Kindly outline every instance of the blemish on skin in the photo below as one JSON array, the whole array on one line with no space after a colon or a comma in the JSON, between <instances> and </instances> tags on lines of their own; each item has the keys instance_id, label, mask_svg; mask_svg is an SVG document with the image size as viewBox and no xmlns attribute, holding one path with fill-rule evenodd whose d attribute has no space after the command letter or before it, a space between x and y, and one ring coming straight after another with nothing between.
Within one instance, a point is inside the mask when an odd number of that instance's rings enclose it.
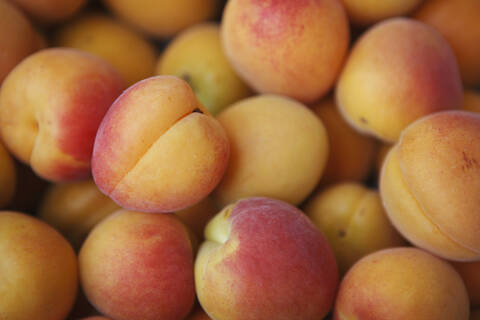
<instances>
[{"instance_id":1,"label":"blemish on skin","mask_svg":"<svg viewBox=\"0 0 480 320\"><path fill-rule=\"evenodd\" d=\"M199 113L203 114L203 111L198 108L195 109L191 112L194 113Z\"/></svg>"},{"instance_id":2,"label":"blemish on skin","mask_svg":"<svg viewBox=\"0 0 480 320\"><path fill-rule=\"evenodd\" d=\"M340 238L344 238L346 236L346 232L343 230L339 230L338 233L337 233Z\"/></svg>"},{"instance_id":3,"label":"blemish on skin","mask_svg":"<svg viewBox=\"0 0 480 320\"><path fill-rule=\"evenodd\" d=\"M472 158L469 158L465 152L466 151L462 151L462 154L464 163L462 166L462 170L465 171L469 169L473 169L475 167L479 167L480 169L480 166L476 159Z\"/></svg>"},{"instance_id":4,"label":"blemish on skin","mask_svg":"<svg viewBox=\"0 0 480 320\"><path fill-rule=\"evenodd\" d=\"M363 124L368 124L368 121L363 117L361 117L360 120Z\"/></svg>"}]
</instances>

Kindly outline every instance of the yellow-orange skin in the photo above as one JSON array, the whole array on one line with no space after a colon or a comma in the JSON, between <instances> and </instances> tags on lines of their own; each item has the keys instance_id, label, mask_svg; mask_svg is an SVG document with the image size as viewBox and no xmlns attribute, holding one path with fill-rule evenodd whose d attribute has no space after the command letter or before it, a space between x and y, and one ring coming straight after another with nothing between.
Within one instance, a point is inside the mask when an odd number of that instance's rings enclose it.
<instances>
[{"instance_id":1,"label":"yellow-orange skin","mask_svg":"<svg viewBox=\"0 0 480 320\"><path fill-rule=\"evenodd\" d=\"M0 116L1 134L7 149L22 162L29 164L36 173L43 178L52 181L69 181L88 177L90 173L90 163L95 135L99 125L108 108L124 87L123 81L111 66L102 60L87 53L72 49L57 48L42 50L28 57L16 66L4 81L0 91Z\"/></svg>"},{"instance_id":2,"label":"yellow-orange skin","mask_svg":"<svg viewBox=\"0 0 480 320\"><path fill-rule=\"evenodd\" d=\"M77 261L74 251L67 241L54 229L42 221L18 212L1 211L0 216L0 254L1 258L0 278L3 279L0 286L0 319L29 320L34 319L43 320L61 320L65 319L73 305L76 295L78 278Z\"/></svg>"},{"instance_id":3,"label":"yellow-orange skin","mask_svg":"<svg viewBox=\"0 0 480 320\"><path fill-rule=\"evenodd\" d=\"M154 214L120 210L104 220L94 228L82 246L79 256L80 275L82 287L90 303L103 314L116 320L180 320L185 318L193 305L195 295L193 273L193 254L188 232L184 225L171 214Z\"/></svg>"},{"instance_id":4,"label":"yellow-orange skin","mask_svg":"<svg viewBox=\"0 0 480 320\"><path fill-rule=\"evenodd\" d=\"M261 93L271 93L285 95L305 103L310 103L318 100L330 90L340 72L349 44L349 28L346 14L340 1L334 0L311 1L307 0L229 0L223 13L221 29L223 46L226 54L236 71L252 88Z\"/></svg>"},{"instance_id":5,"label":"yellow-orange skin","mask_svg":"<svg viewBox=\"0 0 480 320\"><path fill-rule=\"evenodd\" d=\"M466 89L464 90L463 103L462 110L480 113L480 94L478 91Z\"/></svg>"},{"instance_id":6,"label":"yellow-orange skin","mask_svg":"<svg viewBox=\"0 0 480 320\"><path fill-rule=\"evenodd\" d=\"M465 284L469 297L471 307L480 307L480 261L475 262L465 262L467 263L456 262L452 263L455 268L462 278Z\"/></svg>"},{"instance_id":7,"label":"yellow-orange skin","mask_svg":"<svg viewBox=\"0 0 480 320\"><path fill-rule=\"evenodd\" d=\"M203 236L205 227L210 219L216 214L218 213L218 209L213 200L212 197L208 196L198 203L192 206L182 210L174 212L175 214L195 235L197 239L202 240L204 236Z\"/></svg>"},{"instance_id":8,"label":"yellow-orange skin","mask_svg":"<svg viewBox=\"0 0 480 320\"><path fill-rule=\"evenodd\" d=\"M418 118L434 112L450 109L459 109L462 104L462 85L455 57L446 40L433 28L415 20L404 18L392 18L376 24L359 38L352 50L336 86L336 100L341 113L351 125L361 132L372 135L386 142L396 142L404 128Z\"/></svg>"},{"instance_id":9,"label":"yellow-orange skin","mask_svg":"<svg viewBox=\"0 0 480 320\"><path fill-rule=\"evenodd\" d=\"M103 120L96 137L92 161L92 170L95 181L100 190L109 196L124 208L148 212L168 212L180 210L197 203L207 196L219 182L227 166L229 154L229 143L225 132L221 126L197 100L192 90L186 82L173 76L158 76L143 80L126 90L114 103Z\"/></svg>"},{"instance_id":10,"label":"yellow-orange skin","mask_svg":"<svg viewBox=\"0 0 480 320\"><path fill-rule=\"evenodd\" d=\"M24 58L39 49L39 44L37 34L28 20L16 7L7 0L0 0L0 40L0 52L2 53L2 57L0 60L0 84L11 70Z\"/></svg>"},{"instance_id":11,"label":"yellow-orange skin","mask_svg":"<svg viewBox=\"0 0 480 320\"><path fill-rule=\"evenodd\" d=\"M415 14L414 17L436 28L448 41L456 55L459 66L462 79L465 85L470 86L480 85L480 46L480 2L476 0L457 0L453 1L447 0L426 0Z\"/></svg>"},{"instance_id":12,"label":"yellow-orange skin","mask_svg":"<svg viewBox=\"0 0 480 320\"><path fill-rule=\"evenodd\" d=\"M79 17L57 30L54 39L54 44L57 46L74 48L88 52L98 56L111 64L123 77L127 85L131 85L141 80L153 75L157 56L154 46L139 34L106 15L96 14L90 14Z\"/></svg>"},{"instance_id":13,"label":"yellow-orange skin","mask_svg":"<svg viewBox=\"0 0 480 320\"><path fill-rule=\"evenodd\" d=\"M439 256L450 260L471 261L480 259L480 240L478 234L480 227L480 199L477 195L480 191L480 150L477 146L480 142L480 115L462 111L449 111L434 114L416 121L403 132L399 141L388 154L383 165L380 180L380 189L383 202L391 221L404 237L417 246L430 251Z\"/></svg>"},{"instance_id":14,"label":"yellow-orange skin","mask_svg":"<svg viewBox=\"0 0 480 320\"><path fill-rule=\"evenodd\" d=\"M372 138L361 134L354 130L343 118L338 111L333 99L329 99L312 107L313 111L319 116L326 128L330 149L326 167L321 179L321 184L324 185L345 181L362 181L366 179L373 165L376 149L376 141Z\"/></svg>"},{"instance_id":15,"label":"yellow-orange skin","mask_svg":"<svg viewBox=\"0 0 480 320\"><path fill-rule=\"evenodd\" d=\"M388 18L405 15L409 13L421 4L425 0L391 0L387 1L367 0L341 0L347 12L350 21L355 25L366 26Z\"/></svg>"},{"instance_id":16,"label":"yellow-orange skin","mask_svg":"<svg viewBox=\"0 0 480 320\"><path fill-rule=\"evenodd\" d=\"M339 269L341 275L345 274L352 265L361 258L366 255L385 248L402 246L406 243L389 221L382 205L379 193L375 190L371 190L360 184L351 182L334 185L313 196L305 205L305 212L319 229L324 233L333 249Z\"/></svg>"},{"instance_id":17,"label":"yellow-orange skin","mask_svg":"<svg viewBox=\"0 0 480 320\"><path fill-rule=\"evenodd\" d=\"M309 109L302 104L286 97L274 95L261 95L242 100L224 110L217 118L226 131L231 145L231 158L225 175L214 193L214 199L222 206L226 205L242 198L253 196L262 196L276 198L293 204L297 204L304 200L317 184L325 167L329 151L327 134L324 126L319 118Z\"/></svg>"},{"instance_id":18,"label":"yellow-orange skin","mask_svg":"<svg viewBox=\"0 0 480 320\"><path fill-rule=\"evenodd\" d=\"M243 199L226 207L211 220L205 230L205 241L201 246L195 262L195 280L197 296L202 307L214 320L258 320L281 319L316 320L322 319L329 311L333 303L338 279L337 268L334 256L326 238L322 234L300 210L282 201L266 198L256 197Z\"/></svg>"},{"instance_id":19,"label":"yellow-orange skin","mask_svg":"<svg viewBox=\"0 0 480 320\"><path fill-rule=\"evenodd\" d=\"M215 24L200 24L192 27L184 31L171 41L159 59L156 68L156 74L173 75L183 78L190 84L200 102L203 104L212 115L218 114L222 109L235 102L250 95L251 91L235 72L226 57L221 46L219 26Z\"/></svg>"},{"instance_id":20,"label":"yellow-orange skin","mask_svg":"<svg viewBox=\"0 0 480 320\"><path fill-rule=\"evenodd\" d=\"M334 320L375 320L379 319L400 320L410 319L421 320L469 320L469 302L465 286L457 272L447 263L424 251L414 248L395 248L393 249L385 249L371 254L358 261L350 270L343 279L339 288L334 313Z\"/></svg>"},{"instance_id":21,"label":"yellow-orange skin","mask_svg":"<svg viewBox=\"0 0 480 320\"><path fill-rule=\"evenodd\" d=\"M43 23L52 23L59 22L71 17L83 7L87 0L11 0L26 12L30 16L36 20Z\"/></svg>"},{"instance_id":22,"label":"yellow-orange skin","mask_svg":"<svg viewBox=\"0 0 480 320\"><path fill-rule=\"evenodd\" d=\"M117 15L139 29L155 37L167 38L172 36L180 31L200 22L213 18L219 9L219 4L218 0L140 0L133 1L129 0L103 0L104 3Z\"/></svg>"},{"instance_id":23,"label":"yellow-orange skin","mask_svg":"<svg viewBox=\"0 0 480 320\"><path fill-rule=\"evenodd\" d=\"M13 159L5 148L1 142L0 144L0 186L2 186L0 190L0 207L4 207L10 203L15 193L16 188L17 180L16 170Z\"/></svg>"},{"instance_id":24,"label":"yellow-orange skin","mask_svg":"<svg viewBox=\"0 0 480 320\"><path fill-rule=\"evenodd\" d=\"M53 185L47 192L39 208L38 216L61 232L72 244L74 248L79 249L84 240L92 228L102 220L109 215L121 208L108 197L101 193L93 181L90 179L84 181L62 184Z\"/></svg>"}]
</instances>

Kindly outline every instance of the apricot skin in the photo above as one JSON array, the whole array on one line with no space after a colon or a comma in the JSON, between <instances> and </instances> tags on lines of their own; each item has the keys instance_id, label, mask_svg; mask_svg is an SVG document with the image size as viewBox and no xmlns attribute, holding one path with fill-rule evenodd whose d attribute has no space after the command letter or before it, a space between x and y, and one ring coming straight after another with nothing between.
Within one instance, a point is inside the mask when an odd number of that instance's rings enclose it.
<instances>
[{"instance_id":1,"label":"apricot skin","mask_svg":"<svg viewBox=\"0 0 480 320\"><path fill-rule=\"evenodd\" d=\"M92 160L92 171L94 179L99 189L124 208L146 212L169 212L181 210L197 203L206 197L219 182L227 166L229 155L229 143L225 132L221 126L197 100L192 90L184 80L171 76L158 76L142 80L123 92L111 107L102 121L96 137Z\"/></svg>"},{"instance_id":2,"label":"apricot skin","mask_svg":"<svg viewBox=\"0 0 480 320\"><path fill-rule=\"evenodd\" d=\"M239 75L257 92L286 95L304 103L312 103L324 96L332 87L341 69L349 44L349 30L346 14L339 0L310 1L306 0L230 0L224 10L221 27L223 47L228 58Z\"/></svg>"},{"instance_id":3,"label":"apricot skin","mask_svg":"<svg viewBox=\"0 0 480 320\"><path fill-rule=\"evenodd\" d=\"M426 252L415 248L395 248L381 250L364 257L353 266L341 282L337 297L334 313L334 320L344 320L348 319L363 320L379 319L400 320L410 319L423 320L469 320L469 303L466 289L459 275L449 264Z\"/></svg>"},{"instance_id":4,"label":"apricot skin","mask_svg":"<svg viewBox=\"0 0 480 320\"><path fill-rule=\"evenodd\" d=\"M480 225L480 199L477 195L480 190L480 150L478 146L480 142L480 114L462 111L446 111L433 114L418 120L404 130L399 141L388 153L383 165L380 180L380 191L385 208L392 222L405 238L414 244L444 258L460 261L471 261L480 259L480 240L478 236Z\"/></svg>"},{"instance_id":5,"label":"apricot skin","mask_svg":"<svg viewBox=\"0 0 480 320\"><path fill-rule=\"evenodd\" d=\"M404 18L393 18L382 21L368 30L357 40L352 49L336 85L336 101L340 111L346 120L361 133L372 135L389 144L397 141L402 130L411 123L420 117L443 110L460 109L462 102L462 84L455 56L447 41L432 27L416 20Z\"/></svg>"}]
</instances>

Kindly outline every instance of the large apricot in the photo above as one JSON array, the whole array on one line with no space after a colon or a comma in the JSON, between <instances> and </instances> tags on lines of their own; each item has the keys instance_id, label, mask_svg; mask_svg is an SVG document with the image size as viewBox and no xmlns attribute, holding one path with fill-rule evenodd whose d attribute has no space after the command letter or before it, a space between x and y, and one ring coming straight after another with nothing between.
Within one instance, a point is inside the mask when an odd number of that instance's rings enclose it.
<instances>
[{"instance_id":1,"label":"large apricot","mask_svg":"<svg viewBox=\"0 0 480 320\"><path fill-rule=\"evenodd\" d=\"M455 56L447 41L432 27L412 19L402 18L392 18L379 23L368 30L357 40L345 65L336 87L336 98L339 109L348 122L361 132L375 136L387 142L395 142L399 137L402 130L416 119L431 113L448 109L459 109L462 104L462 84Z\"/></svg>"},{"instance_id":2,"label":"large apricot","mask_svg":"<svg viewBox=\"0 0 480 320\"><path fill-rule=\"evenodd\" d=\"M320 1L300 0L229 0L223 14L221 29L223 46L226 54L236 71L252 88L261 93L270 93L286 95L305 103L314 102L326 94L332 87L341 69L349 44L349 29L346 14L340 0L324 0Z\"/></svg>"},{"instance_id":3,"label":"large apricot","mask_svg":"<svg viewBox=\"0 0 480 320\"><path fill-rule=\"evenodd\" d=\"M382 199L388 215L395 226L410 242L435 254L451 260L468 261L480 259L480 237L478 236L480 228L480 183L480 114L461 111L447 111L433 114L418 120L404 130L399 141L387 155L383 165L380 180L380 188Z\"/></svg>"}]
</instances>

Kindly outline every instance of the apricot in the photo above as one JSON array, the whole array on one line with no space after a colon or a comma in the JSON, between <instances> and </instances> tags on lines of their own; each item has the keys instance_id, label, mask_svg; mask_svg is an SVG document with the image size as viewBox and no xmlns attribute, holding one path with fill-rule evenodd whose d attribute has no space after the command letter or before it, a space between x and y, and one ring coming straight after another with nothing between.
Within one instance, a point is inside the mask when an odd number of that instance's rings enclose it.
<instances>
[{"instance_id":1,"label":"apricot","mask_svg":"<svg viewBox=\"0 0 480 320\"><path fill-rule=\"evenodd\" d=\"M153 36L164 38L170 37L174 35L178 32L200 22L213 18L219 8L219 0L177 0L173 1L169 0L138 0L134 1L128 0L103 0L104 3L117 15L131 24L145 32Z\"/></svg>"},{"instance_id":2,"label":"apricot","mask_svg":"<svg viewBox=\"0 0 480 320\"><path fill-rule=\"evenodd\" d=\"M88 0L10 0L13 2L25 11L25 12L36 20L45 23L52 23L59 22L71 17L83 7Z\"/></svg>"},{"instance_id":3,"label":"apricot","mask_svg":"<svg viewBox=\"0 0 480 320\"><path fill-rule=\"evenodd\" d=\"M466 111L477 112L475 113L480 113L480 93L474 90L469 89L465 89L464 92L462 109Z\"/></svg>"},{"instance_id":4,"label":"apricot","mask_svg":"<svg viewBox=\"0 0 480 320\"><path fill-rule=\"evenodd\" d=\"M28 19L10 2L6 0L0 0L0 51L2 54L0 61L0 84L12 69L22 60L27 56L39 49L38 34L36 33Z\"/></svg>"},{"instance_id":5,"label":"apricot","mask_svg":"<svg viewBox=\"0 0 480 320\"><path fill-rule=\"evenodd\" d=\"M383 165L380 180L380 189L383 202L390 220L405 238L417 246L430 251L439 256L450 260L469 261L480 259L480 239L477 234L480 227L480 197L480 147L480 115L462 111L446 111L433 114L418 120L404 130L398 142L387 155Z\"/></svg>"},{"instance_id":6,"label":"apricot","mask_svg":"<svg viewBox=\"0 0 480 320\"><path fill-rule=\"evenodd\" d=\"M345 181L364 181L367 177L372 167L376 149L376 141L372 138L361 134L354 130L343 118L338 111L333 99L330 98L322 102L313 106L313 111L319 116L326 128L330 149L325 171L321 179L321 184L324 185Z\"/></svg>"},{"instance_id":7,"label":"apricot","mask_svg":"<svg viewBox=\"0 0 480 320\"><path fill-rule=\"evenodd\" d=\"M265 198L246 198L226 207L211 220L205 231L206 241L202 244L195 262L195 280L198 299L204 310L215 320L312 319L321 319L329 312L334 299L338 278L334 255L325 237L300 210L282 201Z\"/></svg>"},{"instance_id":8,"label":"apricot","mask_svg":"<svg viewBox=\"0 0 480 320\"><path fill-rule=\"evenodd\" d=\"M0 253L1 259L0 278L2 279L0 287L0 319L29 320L61 320L65 319L73 305L77 289L78 276L76 256L71 246L60 234L47 224L35 218L18 212L2 211L0 215Z\"/></svg>"},{"instance_id":9,"label":"apricot","mask_svg":"<svg viewBox=\"0 0 480 320\"><path fill-rule=\"evenodd\" d=\"M341 70L349 43L349 28L346 15L340 0L311 1L307 0L263 0L229 0L224 10L221 28L222 41L225 52L236 71L252 88L261 93L269 93L285 95L305 103L315 102L325 95L332 87Z\"/></svg>"},{"instance_id":10,"label":"apricot","mask_svg":"<svg viewBox=\"0 0 480 320\"><path fill-rule=\"evenodd\" d=\"M193 305L195 295L193 269L193 256L192 247L186 227L171 214L152 214L120 210L105 219L94 228L85 241L80 251L79 262L81 284L88 299L101 313L116 320L181 320L185 318Z\"/></svg>"},{"instance_id":11,"label":"apricot","mask_svg":"<svg viewBox=\"0 0 480 320\"><path fill-rule=\"evenodd\" d=\"M187 81L194 91L198 99L207 109L213 116L229 105L237 101L250 95L251 91L246 85L237 75L224 54L220 41L220 33L218 25L214 24L200 24L192 27L184 31L171 41L158 61L156 69L156 74L174 75L182 78Z\"/></svg>"},{"instance_id":12,"label":"apricot","mask_svg":"<svg viewBox=\"0 0 480 320\"><path fill-rule=\"evenodd\" d=\"M271 95L260 95L255 97L244 99L225 109L217 118L226 131L231 147L231 157L226 173L213 195L215 200L222 205L226 205L242 198L253 196L263 196L275 198L294 204L298 204L306 198L318 183L327 161L328 153L328 140L326 131L320 119L309 109L302 104L286 97Z\"/></svg>"},{"instance_id":13,"label":"apricot","mask_svg":"<svg viewBox=\"0 0 480 320\"><path fill-rule=\"evenodd\" d=\"M364 257L354 265L342 280L337 297L334 314L334 320L352 319L361 320L379 319L400 320L410 319L421 320L469 320L469 302L465 287L458 273L447 263L424 251L414 248L395 248L381 250Z\"/></svg>"},{"instance_id":14,"label":"apricot","mask_svg":"<svg viewBox=\"0 0 480 320\"><path fill-rule=\"evenodd\" d=\"M197 100L192 90L186 82L173 76L157 76L139 82L124 91L111 107L102 122L95 140L92 162L92 171L94 179L99 189L123 207L129 209L150 212L168 212L181 210L197 203L207 196L219 182L227 166L229 155L229 143L225 132L221 126L205 109Z\"/></svg>"},{"instance_id":15,"label":"apricot","mask_svg":"<svg viewBox=\"0 0 480 320\"><path fill-rule=\"evenodd\" d=\"M62 233L70 242L74 248L78 249L92 228L102 220L109 215L121 208L101 192L96 186L92 179L84 181L54 185L50 187L42 201L38 213L39 218L50 224Z\"/></svg>"},{"instance_id":16,"label":"apricot","mask_svg":"<svg viewBox=\"0 0 480 320\"><path fill-rule=\"evenodd\" d=\"M341 0L347 12L349 19L353 24L363 26L369 25L385 19L408 14L421 4L425 0L391 0L387 1L367 0Z\"/></svg>"},{"instance_id":17,"label":"apricot","mask_svg":"<svg viewBox=\"0 0 480 320\"><path fill-rule=\"evenodd\" d=\"M336 87L336 101L341 112L348 122L360 132L372 135L386 142L395 142L404 128L415 120L425 115L443 110L460 108L462 103L462 84L454 54L447 42L434 28L417 21L405 18L392 18L377 24L362 35L355 44L342 72Z\"/></svg>"},{"instance_id":18,"label":"apricot","mask_svg":"<svg viewBox=\"0 0 480 320\"><path fill-rule=\"evenodd\" d=\"M477 0L426 0L415 14L414 17L436 28L448 41L456 55L459 66L462 79L465 85L470 86L480 85L480 46L480 2Z\"/></svg>"},{"instance_id":19,"label":"apricot","mask_svg":"<svg viewBox=\"0 0 480 320\"><path fill-rule=\"evenodd\" d=\"M69 181L88 177L90 173L90 161L96 132L100 123L108 108L124 87L123 81L109 64L89 54L77 50L60 48L42 50L30 56L17 65L4 81L0 91L0 131L5 145L19 160L30 165L39 176L51 181Z\"/></svg>"},{"instance_id":20,"label":"apricot","mask_svg":"<svg viewBox=\"0 0 480 320\"><path fill-rule=\"evenodd\" d=\"M101 14L88 14L71 21L61 28L56 31L54 42L57 46L76 48L76 49L83 50L98 56L111 64L123 77L126 83L130 85L153 75L157 56L155 48L141 35L132 30L113 19Z\"/></svg>"},{"instance_id":21,"label":"apricot","mask_svg":"<svg viewBox=\"0 0 480 320\"><path fill-rule=\"evenodd\" d=\"M462 278L466 286L469 297L471 307L480 307L480 261L476 261L474 262L454 262L453 265Z\"/></svg>"},{"instance_id":22,"label":"apricot","mask_svg":"<svg viewBox=\"0 0 480 320\"><path fill-rule=\"evenodd\" d=\"M379 193L360 184L350 182L331 186L314 195L305 205L305 212L312 220L315 225L324 233L333 249L340 272L342 276L354 263L367 254L386 248L406 245L405 241L391 224L383 208Z\"/></svg>"}]
</instances>

